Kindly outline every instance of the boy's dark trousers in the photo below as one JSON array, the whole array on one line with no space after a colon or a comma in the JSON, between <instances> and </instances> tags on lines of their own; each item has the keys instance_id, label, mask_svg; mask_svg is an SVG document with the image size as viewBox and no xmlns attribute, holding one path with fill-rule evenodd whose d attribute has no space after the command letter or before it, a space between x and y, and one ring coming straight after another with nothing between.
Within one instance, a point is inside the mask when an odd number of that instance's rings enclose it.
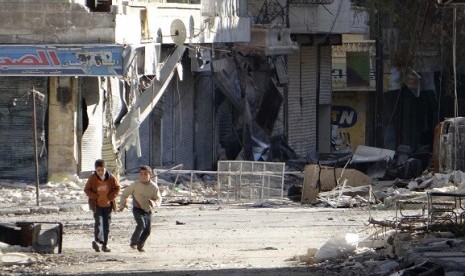
<instances>
[{"instance_id":1,"label":"boy's dark trousers","mask_svg":"<svg viewBox=\"0 0 465 276\"><path fill-rule=\"evenodd\" d=\"M94 215L95 224L94 225L94 235L95 241L99 242L100 243L104 246L106 246L108 241L109 233L109 226L111 221L111 217L112 207L101 207L97 206Z\"/></svg>"},{"instance_id":2,"label":"boy's dark trousers","mask_svg":"<svg viewBox=\"0 0 465 276\"><path fill-rule=\"evenodd\" d=\"M145 242L150 235L151 231L151 222L152 212L146 212L146 211L142 209L137 207L133 207L133 215L135 220L137 224L134 232L131 238L131 245L137 245L139 249L144 247Z\"/></svg>"}]
</instances>

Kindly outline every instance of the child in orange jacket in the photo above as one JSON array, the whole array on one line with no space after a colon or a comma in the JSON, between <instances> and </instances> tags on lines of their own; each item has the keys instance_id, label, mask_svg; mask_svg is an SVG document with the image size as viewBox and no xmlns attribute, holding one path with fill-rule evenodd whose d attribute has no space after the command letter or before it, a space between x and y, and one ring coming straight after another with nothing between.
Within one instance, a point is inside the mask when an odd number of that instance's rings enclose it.
<instances>
[{"instance_id":1,"label":"child in orange jacket","mask_svg":"<svg viewBox=\"0 0 465 276\"><path fill-rule=\"evenodd\" d=\"M106 170L104 160L99 159L95 161L95 170L93 174L89 176L85 186L84 191L89 198L89 208L93 211L95 223L94 224L94 240L92 243L92 247L96 252L100 252L100 245L101 243L103 252L110 252L110 248L108 246L109 226L111 221L111 215L112 211L116 211L116 204L115 200L118 196L120 191L120 186L117 179L112 174Z\"/></svg>"}]
</instances>

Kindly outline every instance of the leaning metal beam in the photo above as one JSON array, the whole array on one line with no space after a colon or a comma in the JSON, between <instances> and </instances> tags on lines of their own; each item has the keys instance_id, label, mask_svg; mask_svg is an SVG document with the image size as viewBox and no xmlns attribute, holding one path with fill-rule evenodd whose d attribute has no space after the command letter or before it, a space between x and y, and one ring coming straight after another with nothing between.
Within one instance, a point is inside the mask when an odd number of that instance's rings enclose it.
<instances>
[{"instance_id":1,"label":"leaning metal beam","mask_svg":"<svg viewBox=\"0 0 465 276\"><path fill-rule=\"evenodd\" d=\"M117 126L116 131L115 139L117 142L119 148L123 148L130 139L128 138L133 135L133 125L135 120L141 123L148 117L157 103L160 99L171 80L174 74L174 71L182 57L186 48L184 45L178 45L174 52L170 56L163 64L158 75L150 88L146 89L139 97L134 105L122 120L120 124Z\"/></svg>"}]
</instances>

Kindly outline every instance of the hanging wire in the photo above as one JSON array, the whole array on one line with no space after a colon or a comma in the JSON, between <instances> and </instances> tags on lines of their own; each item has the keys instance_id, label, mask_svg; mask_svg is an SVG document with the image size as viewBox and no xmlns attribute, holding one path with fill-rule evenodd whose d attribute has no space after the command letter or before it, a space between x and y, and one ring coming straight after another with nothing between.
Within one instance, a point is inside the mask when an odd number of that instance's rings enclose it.
<instances>
[{"instance_id":1,"label":"hanging wire","mask_svg":"<svg viewBox=\"0 0 465 276\"><path fill-rule=\"evenodd\" d=\"M444 53L444 9L442 9L441 12L441 34L440 53L440 76L439 81L440 85L439 88L438 103L438 107L437 122L439 123L441 119L440 115L441 113L441 104L442 90L443 82L442 84L443 78L443 73Z\"/></svg>"},{"instance_id":2,"label":"hanging wire","mask_svg":"<svg viewBox=\"0 0 465 276\"><path fill-rule=\"evenodd\" d=\"M180 132L179 139L179 147L182 143L183 139L182 140L183 134L182 136L183 130L183 117L182 108L183 110L182 103L182 99L181 94L179 88L179 78L177 78L176 81L176 90L178 98L179 104L179 124L180 122L179 131Z\"/></svg>"},{"instance_id":3,"label":"hanging wire","mask_svg":"<svg viewBox=\"0 0 465 276\"><path fill-rule=\"evenodd\" d=\"M335 16L331 25L330 29L324 37L320 39L320 40L317 44L324 41L331 33L332 32L339 17L341 11L342 5L344 1L340 1L339 4L336 15ZM326 10L326 7L325 8Z\"/></svg>"}]
</instances>

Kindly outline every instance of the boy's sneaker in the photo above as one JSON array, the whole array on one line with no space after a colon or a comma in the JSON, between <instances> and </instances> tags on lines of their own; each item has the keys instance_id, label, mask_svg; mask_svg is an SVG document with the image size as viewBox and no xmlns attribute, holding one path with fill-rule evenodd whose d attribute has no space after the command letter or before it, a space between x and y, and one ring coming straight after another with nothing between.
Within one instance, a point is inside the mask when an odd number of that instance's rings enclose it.
<instances>
[{"instance_id":1,"label":"boy's sneaker","mask_svg":"<svg viewBox=\"0 0 465 276\"><path fill-rule=\"evenodd\" d=\"M130 247L133 249L136 249L137 248L137 244L133 243L130 243Z\"/></svg>"},{"instance_id":2,"label":"boy's sneaker","mask_svg":"<svg viewBox=\"0 0 465 276\"><path fill-rule=\"evenodd\" d=\"M102 251L105 252L111 252L110 248L108 248L108 247L104 245L102 248Z\"/></svg>"},{"instance_id":3,"label":"boy's sneaker","mask_svg":"<svg viewBox=\"0 0 465 276\"><path fill-rule=\"evenodd\" d=\"M100 252L100 248L97 242L98 241L93 241L92 243L92 247L96 252Z\"/></svg>"},{"instance_id":4,"label":"boy's sneaker","mask_svg":"<svg viewBox=\"0 0 465 276\"><path fill-rule=\"evenodd\" d=\"M137 246L137 250L140 252L145 252L145 251L142 246Z\"/></svg>"}]
</instances>

